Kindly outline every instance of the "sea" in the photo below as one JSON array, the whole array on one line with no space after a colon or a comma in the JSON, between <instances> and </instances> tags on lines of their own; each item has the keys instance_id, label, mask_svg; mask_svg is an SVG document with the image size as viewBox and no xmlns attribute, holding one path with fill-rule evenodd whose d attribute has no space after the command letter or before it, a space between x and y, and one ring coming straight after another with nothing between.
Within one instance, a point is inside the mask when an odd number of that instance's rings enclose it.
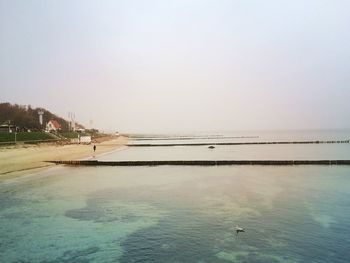
<instances>
[{"instance_id":1,"label":"sea","mask_svg":"<svg viewBox=\"0 0 350 263\"><path fill-rule=\"evenodd\" d=\"M47 263L70 262L77 263L84 262L210 262L295 263L299 262L338 263L350 263L350 166L323 165L267 166L239 165L235 166L160 166L126 167L107 166L85 167L56 166L44 171L33 173L0 182L0 262L34 262ZM205 146L124 147L112 152L91 158L105 161L122 160L254 160L276 159L281 160L331 160L350 159L350 143L332 144L309 144L217 145L212 150ZM350 140L350 130L307 131L254 131L191 135L184 138L178 135L135 138L131 143L192 143L207 142L211 143L226 142L329 140ZM237 233L236 226L244 228L245 232Z\"/></svg>"}]
</instances>

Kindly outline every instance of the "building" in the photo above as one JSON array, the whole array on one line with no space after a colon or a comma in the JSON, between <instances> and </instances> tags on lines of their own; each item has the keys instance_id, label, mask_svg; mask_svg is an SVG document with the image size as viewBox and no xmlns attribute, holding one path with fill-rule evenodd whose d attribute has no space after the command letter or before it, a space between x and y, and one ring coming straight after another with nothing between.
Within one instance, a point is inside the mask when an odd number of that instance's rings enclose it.
<instances>
[{"instance_id":1,"label":"building","mask_svg":"<svg viewBox=\"0 0 350 263\"><path fill-rule=\"evenodd\" d=\"M91 136L80 136L79 139L79 143L90 144L91 142Z\"/></svg>"},{"instance_id":2,"label":"building","mask_svg":"<svg viewBox=\"0 0 350 263\"><path fill-rule=\"evenodd\" d=\"M14 131L19 130L17 129L19 128L14 125L10 124L10 121L8 121L4 122L1 126L0 124L0 132L4 132L9 133L16 132Z\"/></svg>"},{"instance_id":3,"label":"building","mask_svg":"<svg viewBox=\"0 0 350 263\"><path fill-rule=\"evenodd\" d=\"M77 123L75 125L75 131L82 133L86 132L85 131L85 127L84 126Z\"/></svg>"},{"instance_id":4,"label":"building","mask_svg":"<svg viewBox=\"0 0 350 263\"><path fill-rule=\"evenodd\" d=\"M46 131L50 132L53 131L57 131L61 130L61 125L55 120L50 120L46 125Z\"/></svg>"}]
</instances>

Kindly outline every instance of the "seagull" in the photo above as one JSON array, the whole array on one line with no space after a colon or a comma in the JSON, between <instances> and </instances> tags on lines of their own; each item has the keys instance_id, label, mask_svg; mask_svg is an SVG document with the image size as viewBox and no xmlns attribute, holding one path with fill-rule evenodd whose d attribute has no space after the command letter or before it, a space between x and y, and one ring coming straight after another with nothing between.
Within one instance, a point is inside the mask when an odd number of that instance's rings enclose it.
<instances>
[{"instance_id":1,"label":"seagull","mask_svg":"<svg viewBox=\"0 0 350 263\"><path fill-rule=\"evenodd\" d=\"M240 232L245 232L245 229L241 227L237 226L235 228L237 234Z\"/></svg>"}]
</instances>

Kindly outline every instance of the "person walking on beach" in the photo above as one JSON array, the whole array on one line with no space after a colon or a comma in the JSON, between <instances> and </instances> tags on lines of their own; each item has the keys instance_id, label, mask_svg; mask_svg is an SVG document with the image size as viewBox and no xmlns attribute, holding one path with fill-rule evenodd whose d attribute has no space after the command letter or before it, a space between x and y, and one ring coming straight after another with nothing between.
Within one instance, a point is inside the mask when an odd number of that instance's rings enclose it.
<instances>
[{"instance_id":1,"label":"person walking on beach","mask_svg":"<svg viewBox=\"0 0 350 263\"><path fill-rule=\"evenodd\" d=\"M94 154L96 150L96 145L93 146Z\"/></svg>"}]
</instances>

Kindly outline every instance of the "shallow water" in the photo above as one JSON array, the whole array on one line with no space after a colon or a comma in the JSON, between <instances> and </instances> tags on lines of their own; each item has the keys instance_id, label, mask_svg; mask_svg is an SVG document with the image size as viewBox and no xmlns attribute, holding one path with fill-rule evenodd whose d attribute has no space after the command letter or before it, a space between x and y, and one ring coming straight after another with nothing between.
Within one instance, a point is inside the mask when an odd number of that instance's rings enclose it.
<instances>
[{"instance_id":1,"label":"shallow water","mask_svg":"<svg viewBox=\"0 0 350 263\"><path fill-rule=\"evenodd\" d=\"M48 171L18 179L5 181L0 184L0 262L273 262L348 262L350 255L350 212L349 208L350 192L350 166L286 166L282 167L246 166L202 167L179 167L163 166L156 167L56 167ZM133 148L100 158L111 158L116 155L132 154ZM247 231L237 235L233 229L237 225L244 227ZM164 156L160 150L157 156Z\"/></svg>"},{"instance_id":2,"label":"shallow water","mask_svg":"<svg viewBox=\"0 0 350 263\"><path fill-rule=\"evenodd\" d=\"M194 139L178 140L175 139L169 140L169 138L174 138L184 136L182 135L170 135L172 136L162 135L165 140L161 140L162 137L159 137L154 140L143 140L139 139L131 142L130 143L140 144L144 143L148 144L150 143L154 144L185 143L204 143L227 142L260 142L283 141L316 141L349 140L350 130L346 129L341 130L285 130L273 131L275 130L267 131L242 131L217 133L216 135L205 134L197 135L199 134L185 136L185 137Z\"/></svg>"},{"instance_id":3,"label":"shallow water","mask_svg":"<svg viewBox=\"0 0 350 263\"><path fill-rule=\"evenodd\" d=\"M208 146L180 146L158 147L132 147L112 153L98 157L98 159L103 161L124 160L305 160L350 160L350 143L343 144L282 144L260 145L232 145L234 146L221 145L215 146L215 149L209 149Z\"/></svg>"},{"instance_id":4,"label":"shallow water","mask_svg":"<svg viewBox=\"0 0 350 263\"><path fill-rule=\"evenodd\" d=\"M301 160L305 159L316 160L333 160L350 159L350 143L332 144L321 144L277 144L255 145L216 145L214 149L208 149L208 146L188 146L142 147L131 147L124 151L117 151L113 153L97 158L104 161L113 160L228 160L257 160ZM143 144L141 143L152 144L203 143L234 142L257 142L280 141L325 141L350 140L350 130L309 130L307 131L266 131L239 133L238 132L224 134L227 136L252 136L257 135L257 138L248 138L212 139L206 140L202 139L184 140L166 140L142 141L140 140L129 143Z\"/></svg>"}]
</instances>

